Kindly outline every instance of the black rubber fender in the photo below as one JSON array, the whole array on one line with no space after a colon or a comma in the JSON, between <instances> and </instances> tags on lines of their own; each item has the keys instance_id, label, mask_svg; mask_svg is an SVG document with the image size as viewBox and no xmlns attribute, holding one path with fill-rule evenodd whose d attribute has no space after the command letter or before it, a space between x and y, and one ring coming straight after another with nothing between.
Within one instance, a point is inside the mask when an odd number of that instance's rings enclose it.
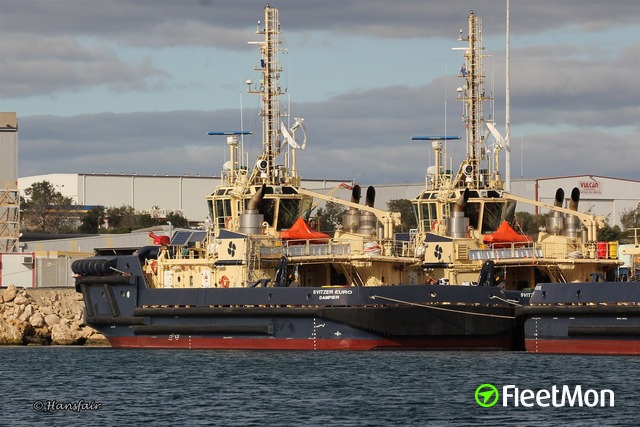
<instances>
[{"instance_id":1,"label":"black rubber fender","mask_svg":"<svg viewBox=\"0 0 640 427\"><path fill-rule=\"evenodd\" d=\"M115 259L109 260L97 258L87 258L74 261L71 266L73 273L82 276L100 276L111 275L117 273L112 269L116 267L117 263Z\"/></svg>"}]
</instances>

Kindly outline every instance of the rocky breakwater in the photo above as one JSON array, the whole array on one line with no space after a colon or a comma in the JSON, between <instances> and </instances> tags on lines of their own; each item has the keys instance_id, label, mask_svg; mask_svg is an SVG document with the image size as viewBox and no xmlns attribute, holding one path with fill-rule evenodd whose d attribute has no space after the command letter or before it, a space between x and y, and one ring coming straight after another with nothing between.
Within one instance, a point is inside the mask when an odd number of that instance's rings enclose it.
<instances>
[{"instance_id":1,"label":"rocky breakwater","mask_svg":"<svg viewBox=\"0 0 640 427\"><path fill-rule=\"evenodd\" d=\"M103 335L83 323L84 306L81 295L72 288L57 289L39 288L19 288L12 285L0 291L0 345L25 345L29 344L50 345L82 345L86 344L99 345L108 345Z\"/></svg>"}]
</instances>

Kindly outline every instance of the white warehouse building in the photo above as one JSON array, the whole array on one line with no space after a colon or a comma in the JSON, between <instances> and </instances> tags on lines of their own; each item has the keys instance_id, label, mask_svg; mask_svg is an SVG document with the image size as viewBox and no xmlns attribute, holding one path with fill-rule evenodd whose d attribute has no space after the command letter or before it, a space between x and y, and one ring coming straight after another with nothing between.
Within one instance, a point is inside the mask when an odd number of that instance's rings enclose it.
<instances>
[{"instance_id":1,"label":"white warehouse building","mask_svg":"<svg viewBox=\"0 0 640 427\"><path fill-rule=\"evenodd\" d=\"M96 206L113 207L130 206L137 211L157 212L161 217L163 213L179 212L191 222L203 222L209 214L206 199L220 183L220 178L213 176L163 176L127 174L48 174L19 178L20 193L24 197L24 190L37 182L47 181L64 196L72 199L75 204L86 206ZM303 180L302 185L306 188L317 191L327 191L345 181L331 180Z\"/></svg>"},{"instance_id":2,"label":"white warehouse building","mask_svg":"<svg viewBox=\"0 0 640 427\"><path fill-rule=\"evenodd\" d=\"M530 179L521 179L512 182L511 188L513 194L533 199L546 204L553 205L557 189L563 189L565 201L564 207L567 207L573 188L578 188L580 192L580 201L578 207L578 211L590 213L604 217L606 222L612 226L616 225L621 226L620 219L622 214L637 208L640 203L640 180L621 179L592 175L575 175L577 176L554 177ZM546 210L520 204L517 210L537 214L545 214Z\"/></svg>"},{"instance_id":3,"label":"white warehouse building","mask_svg":"<svg viewBox=\"0 0 640 427\"><path fill-rule=\"evenodd\" d=\"M208 216L206 198L220 182L220 177L186 176L171 176L95 174L50 174L19 178L19 189L24 197L24 190L36 182L47 181L58 191L79 205L89 206L96 205L108 207L130 206L139 211L151 211L155 209L168 212L179 211L191 222L203 222ZM640 202L640 180L621 179L591 175L572 176L514 180L511 185L512 193L516 195L552 205L558 188L564 189L566 207L574 186L582 192L578 210L604 216L609 225L620 225L620 216L625 212L635 209ZM374 185L376 189L376 207L386 210L388 201L396 199L414 199L424 187L423 183L402 183L398 184ZM342 183L352 184L350 180L333 180L302 180L302 186L310 190L326 193ZM532 213L546 213L544 209L519 203L517 210ZM351 192L341 188L334 196L348 200ZM365 189L368 185L363 178L358 184Z\"/></svg>"}]
</instances>

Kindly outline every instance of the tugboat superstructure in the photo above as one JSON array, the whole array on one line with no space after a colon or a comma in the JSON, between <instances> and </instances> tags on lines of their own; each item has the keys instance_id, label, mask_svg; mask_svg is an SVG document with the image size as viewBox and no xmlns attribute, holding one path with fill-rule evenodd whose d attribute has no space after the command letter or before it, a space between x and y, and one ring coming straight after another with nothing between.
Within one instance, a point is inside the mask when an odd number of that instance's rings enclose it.
<instances>
[{"instance_id":1,"label":"tugboat superstructure","mask_svg":"<svg viewBox=\"0 0 640 427\"><path fill-rule=\"evenodd\" d=\"M598 259L597 254L597 229L604 226L603 218L578 212L579 191L574 189L566 209L564 192L559 188L554 207L505 192L505 185L500 172L500 152L508 143L500 134L494 122L484 118L484 104L492 99L485 87L481 20L472 11L469 16L468 35L459 39L467 44L464 48L455 48L464 52L458 76L464 82L457 89L457 99L464 103L463 116L466 145L466 157L457 170L448 169L443 148L443 141L459 138L450 136L412 138L419 140L430 140L435 154L435 166L428 168L425 189L413 202L418 221L418 228L414 240L417 253L424 254L423 267L428 273L428 280L457 284L473 282L486 261L492 260L496 274L507 290L531 289L539 281L562 282L586 281L592 272L605 273L619 264L618 259ZM514 230L517 202L551 210L546 228L541 230L536 242ZM495 142L488 146L490 137Z\"/></svg>"}]
</instances>

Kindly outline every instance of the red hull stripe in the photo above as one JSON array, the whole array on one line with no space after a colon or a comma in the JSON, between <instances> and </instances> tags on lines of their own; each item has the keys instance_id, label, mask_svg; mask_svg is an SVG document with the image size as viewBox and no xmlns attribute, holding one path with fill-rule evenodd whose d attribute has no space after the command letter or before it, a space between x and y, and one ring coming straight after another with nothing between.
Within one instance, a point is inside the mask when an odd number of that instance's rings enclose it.
<instances>
[{"instance_id":1,"label":"red hull stripe","mask_svg":"<svg viewBox=\"0 0 640 427\"><path fill-rule=\"evenodd\" d=\"M389 348L402 349L457 349L480 350L509 350L511 346L511 340L507 338L497 338L493 337L485 338L474 337L466 338L432 338L424 340L413 339L401 340L373 339L289 339L261 338L257 339L245 338L194 337L184 336L177 338L149 336L133 336L129 337L107 337L113 348L166 348L189 349L226 349L249 350L369 350Z\"/></svg>"},{"instance_id":2,"label":"red hull stripe","mask_svg":"<svg viewBox=\"0 0 640 427\"><path fill-rule=\"evenodd\" d=\"M586 354L619 355L640 355L640 340L592 339L594 340L574 339L557 339L551 340L537 339L526 339L525 346L527 351L533 353L568 354Z\"/></svg>"}]
</instances>

